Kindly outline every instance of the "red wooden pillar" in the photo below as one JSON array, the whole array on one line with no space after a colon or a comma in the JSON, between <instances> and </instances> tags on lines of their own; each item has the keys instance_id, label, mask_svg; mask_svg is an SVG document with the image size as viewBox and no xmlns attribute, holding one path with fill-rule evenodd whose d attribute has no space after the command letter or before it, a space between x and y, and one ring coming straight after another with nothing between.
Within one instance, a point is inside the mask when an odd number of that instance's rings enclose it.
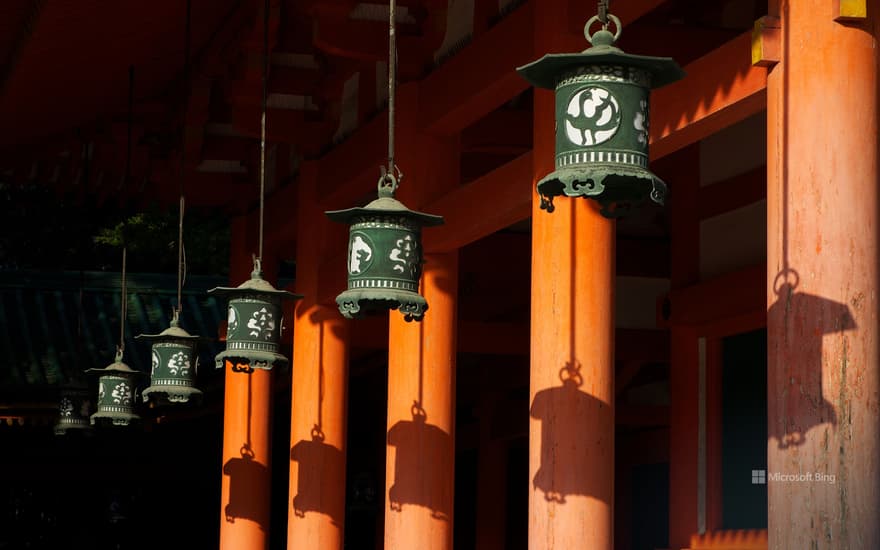
<instances>
[{"instance_id":1,"label":"red wooden pillar","mask_svg":"<svg viewBox=\"0 0 880 550\"><path fill-rule=\"evenodd\" d=\"M610 550L613 546L614 438L614 315L614 221L601 216L593 200L558 198L553 214L540 209L538 197L533 190L532 237L531 334L529 460L529 550ZM554 92L536 88L534 106L534 182L554 169ZM569 49L561 42L559 29L567 28L567 2L556 2L557 6L548 6L536 11L535 33L536 55Z\"/></svg>"},{"instance_id":2,"label":"red wooden pillar","mask_svg":"<svg viewBox=\"0 0 880 550\"><path fill-rule=\"evenodd\" d=\"M692 535L700 531L698 494L701 489L698 482L699 406L699 371L698 334L694 327L673 325L670 330L670 445L669 548L682 548L687 546ZM699 187L699 145L695 144L675 154L670 161L658 163L659 175L671 184L669 201L671 240L671 287L676 290L699 282L699 224L697 199ZM668 173L661 171L668 166Z\"/></svg>"},{"instance_id":3,"label":"red wooden pillar","mask_svg":"<svg viewBox=\"0 0 880 550\"><path fill-rule=\"evenodd\" d=\"M385 525L385 550L402 550L416 548L427 550L452 550L453 530L456 324L458 279L458 251L425 255L421 291L430 306L421 322L406 322L397 310L390 313L389 331ZM415 123L418 110L417 86L404 86L398 92L398 164L405 175L397 197L411 209L416 209L444 187L458 182L458 149L454 144L417 133Z\"/></svg>"},{"instance_id":4,"label":"red wooden pillar","mask_svg":"<svg viewBox=\"0 0 880 550\"><path fill-rule=\"evenodd\" d=\"M271 433L272 371L257 369L250 373L234 372L228 361L224 367L225 381L221 492L220 545L221 550L262 550L267 547L269 530ZM233 223L231 241L231 286L237 286L249 278L253 263L246 245L246 218L239 218Z\"/></svg>"},{"instance_id":5,"label":"red wooden pillar","mask_svg":"<svg viewBox=\"0 0 880 550\"><path fill-rule=\"evenodd\" d=\"M297 248L297 292L304 296L297 304L293 321L293 354L288 525L288 547L292 549L311 548L326 550L341 550L343 546L346 477L345 468L349 324L334 305L318 303L319 289L318 271L322 260L324 225L328 223L316 200L317 164L312 162L302 164L299 180L299 208Z\"/></svg>"},{"instance_id":6,"label":"red wooden pillar","mask_svg":"<svg viewBox=\"0 0 880 550\"><path fill-rule=\"evenodd\" d=\"M769 548L880 548L880 434L878 350L878 84L876 2L806 0L778 3L781 22L781 60L768 74L768 466ZM858 7L868 8L864 17L835 21L840 12Z\"/></svg>"}]
</instances>

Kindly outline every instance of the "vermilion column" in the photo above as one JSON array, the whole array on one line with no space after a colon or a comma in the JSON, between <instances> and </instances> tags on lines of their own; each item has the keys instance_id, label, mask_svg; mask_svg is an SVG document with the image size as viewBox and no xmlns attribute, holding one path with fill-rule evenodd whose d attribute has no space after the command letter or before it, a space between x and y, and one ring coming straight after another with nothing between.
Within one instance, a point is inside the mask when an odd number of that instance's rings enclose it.
<instances>
[{"instance_id":1,"label":"vermilion column","mask_svg":"<svg viewBox=\"0 0 880 550\"><path fill-rule=\"evenodd\" d=\"M221 495L220 550L264 550L267 546L269 530L272 371L255 369L252 373L234 372L228 361L225 366L224 416ZM253 266L252 259L246 255L246 224L241 217L233 226L231 242L237 244L231 251L231 286L237 286L246 280Z\"/></svg>"},{"instance_id":2,"label":"vermilion column","mask_svg":"<svg viewBox=\"0 0 880 550\"><path fill-rule=\"evenodd\" d=\"M386 458L385 544L386 550L403 550L413 548L424 550L451 550L453 529L455 374L456 340L455 336L458 271L458 252L429 255L425 258L422 291L430 307L421 322L405 322L401 313L391 311L389 331L388 386L388 424Z\"/></svg>"},{"instance_id":3,"label":"vermilion column","mask_svg":"<svg viewBox=\"0 0 880 550\"><path fill-rule=\"evenodd\" d=\"M531 338L529 460L529 550L610 550L613 546L614 417L613 364L614 222L601 216L593 200L557 198L553 214L540 209L537 194L533 194L532 229ZM554 169L554 92L536 88L534 106L534 182ZM557 42L560 28L565 28L567 2L558 2L558 9L536 10L536 56L566 48Z\"/></svg>"},{"instance_id":4,"label":"vermilion column","mask_svg":"<svg viewBox=\"0 0 880 550\"><path fill-rule=\"evenodd\" d=\"M384 526L384 549L389 550L451 550L453 538L455 375L458 276L458 250L424 255L421 293L430 305L421 322L405 322L399 311L391 311L389 317L387 432ZM396 136L398 164L405 176L396 195L409 208L417 210L459 182L459 156L457 142L429 136L418 131L418 85L408 84L398 88ZM444 228L427 228L422 231L442 231Z\"/></svg>"},{"instance_id":5,"label":"vermilion column","mask_svg":"<svg viewBox=\"0 0 880 550\"><path fill-rule=\"evenodd\" d=\"M769 547L773 548L880 548L880 417L878 361L878 133L877 22L876 3L805 0L781 3L781 60L768 74L768 460ZM867 6L866 18L836 22L834 10Z\"/></svg>"},{"instance_id":6,"label":"vermilion column","mask_svg":"<svg viewBox=\"0 0 880 550\"><path fill-rule=\"evenodd\" d=\"M297 292L305 296L297 303L293 324L293 355L288 526L288 549L305 549L341 550L343 546L345 501L345 467L349 324L334 305L319 304L318 271L322 258L322 228L327 221L316 200L315 191L317 166L309 161L301 166L297 250Z\"/></svg>"}]
</instances>

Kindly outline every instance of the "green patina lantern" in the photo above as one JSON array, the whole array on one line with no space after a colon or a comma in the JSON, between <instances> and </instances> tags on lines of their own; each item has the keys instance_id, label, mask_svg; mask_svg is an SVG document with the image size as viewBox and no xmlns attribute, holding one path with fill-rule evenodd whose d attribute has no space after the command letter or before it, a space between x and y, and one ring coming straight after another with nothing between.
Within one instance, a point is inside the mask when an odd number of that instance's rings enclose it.
<instances>
[{"instance_id":1,"label":"green patina lantern","mask_svg":"<svg viewBox=\"0 0 880 550\"><path fill-rule=\"evenodd\" d=\"M443 225L443 217L410 210L393 196L399 182L392 174L386 173L379 179L378 198L364 207L324 212L332 220L350 225L347 261L348 277L347 289L335 298L340 311L345 318L356 318L379 311L399 309L407 321L422 319L428 307L426 300L418 292L422 269L421 227Z\"/></svg>"},{"instance_id":2,"label":"green patina lantern","mask_svg":"<svg viewBox=\"0 0 880 550\"><path fill-rule=\"evenodd\" d=\"M151 385L142 391L143 402L158 405L181 403L199 404L203 392L194 386L198 368L198 344L208 339L199 336L191 335L179 325L179 311L175 308L169 328L158 334L142 334L134 338L151 340Z\"/></svg>"},{"instance_id":3,"label":"green patina lantern","mask_svg":"<svg viewBox=\"0 0 880 550\"><path fill-rule=\"evenodd\" d=\"M665 183L648 169L648 153L649 91L683 78L685 74L673 59L665 57L654 57L626 54L614 45L621 33L621 22L616 16L603 13L600 2L600 16L593 16L586 25L583 33L592 46L581 53L549 54L516 70L535 87L555 89L556 111L555 171L540 180L537 185L542 208L552 213L554 197L560 195L591 198L601 203L603 216L618 217L629 207L649 199L663 205L667 190ZM595 22L603 23L602 28L591 36L588 31ZM613 35L608 29L609 19L617 28Z\"/></svg>"},{"instance_id":4,"label":"green patina lantern","mask_svg":"<svg viewBox=\"0 0 880 550\"><path fill-rule=\"evenodd\" d=\"M135 411L135 400L137 392L137 380L143 373L132 368L122 362L122 348L119 347L114 362L103 369L87 369L86 373L98 375L98 391L97 412L91 415L91 425L111 424L115 426L126 426L141 419Z\"/></svg>"},{"instance_id":5,"label":"green patina lantern","mask_svg":"<svg viewBox=\"0 0 880 550\"><path fill-rule=\"evenodd\" d=\"M256 260L254 269L249 280L234 288L226 287L218 287L208 291L228 298L228 316L226 349L215 357L216 368L223 368L226 361L232 363L232 370L238 372L250 372L254 369L271 369L276 366L282 367L288 365L288 359L280 353L280 339L283 323L282 301L286 299L302 299L302 295L275 289L270 283L263 279L259 260Z\"/></svg>"},{"instance_id":6,"label":"green patina lantern","mask_svg":"<svg viewBox=\"0 0 880 550\"><path fill-rule=\"evenodd\" d=\"M59 415L53 430L56 435L66 435L70 433L89 433L93 430L90 421L90 415L92 411L93 402L86 383L73 382L61 388L59 402Z\"/></svg>"}]
</instances>

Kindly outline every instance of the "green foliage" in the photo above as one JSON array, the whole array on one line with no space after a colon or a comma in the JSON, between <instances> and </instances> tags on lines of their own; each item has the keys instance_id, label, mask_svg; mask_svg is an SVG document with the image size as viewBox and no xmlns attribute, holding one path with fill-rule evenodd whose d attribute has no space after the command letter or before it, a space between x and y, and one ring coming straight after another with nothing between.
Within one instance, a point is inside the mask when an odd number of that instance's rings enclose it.
<instances>
[{"instance_id":1,"label":"green foliage","mask_svg":"<svg viewBox=\"0 0 880 550\"><path fill-rule=\"evenodd\" d=\"M127 271L146 273L177 273L179 214L176 208L164 209L154 205L146 208L121 208L114 205L97 205L56 196L44 186L21 187L0 185L0 203L3 212L0 218L0 269L95 270L118 271L121 267L121 248L127 246ZM187 209L184 220L184 238L187 274L224 275L228 273L229 251L229 230L227 218L212 211Z\"/></svg>"}]
</instances>

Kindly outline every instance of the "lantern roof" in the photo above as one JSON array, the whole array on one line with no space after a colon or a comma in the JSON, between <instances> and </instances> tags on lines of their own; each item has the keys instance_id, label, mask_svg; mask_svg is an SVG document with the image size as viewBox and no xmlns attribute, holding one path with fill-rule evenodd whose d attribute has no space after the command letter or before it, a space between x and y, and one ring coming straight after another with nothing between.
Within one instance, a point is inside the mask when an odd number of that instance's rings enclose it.
<instances>
[{"instance_id":1,"label":"lantern roof","mask_svg":"<svg viewBox=\"0 0 880 550\"><path fill-rule=\"evenodd\" d=\"M133 375L144 375L140 370L133 369L123 362L122 361L122 355L121 351L117 351L117 353L114 362L103 368L94 368L88 369L84 372L91 374L95 374L101 376L110 374Z\"/></svg>"},{"instance_id":2,"label":"lantern roof","mask_svg":"<svg viewBox=\"0 0 880 550\"><path fill-rule=\"evenodd\" d=\"M399 215L403 215L417 222L423 226L436 226L444 224L444 217L411 210L402 203L392 196L380 196L363 207L355 207L343 210L328 211L324 213L332 220L343 223L347 223L356 218L362 216L380 215L384 214Z\"/></svg>"},{"instance_id":3,"label":"lantern roof","mask_svg":"<svg viewBox=\"0 0 880 550\"><path fill-rule=\"evenodd\" d=\"M605 29L596 32L592 37L586 36L593 46L579 53L557 53L545 54L542 58L517 68L517 72L533 85L540 88L555 89L560 75L584 66L595 65L618 65L645 70L651 75L650 88L658 88L681 79L687 75L672 57L659 57L629 54L614 45L620 34L619 29L616 35Z\"/></svg>"},{"instance_id":4,"label":"lantern roof","mask_svg":"<svg viewBox=\"0 0 880 550\"><path fill-rule=\"evenodd\" d=\"M138 334L134 339L144 339L156 341L163 341L186 340L197 342L212 340L206 337L190 334L184 329L180 325L177 311L175 311L168 327L160 333L156 334Z\"/></svg>"},{"instance_id":5,"label":"lantern roof","mask_svg":"<svg viewBox=\"0 0 880 550\"><path fill-rule=\"evenodd\" d=\"M304 295L297 294L284 290L277 289L262 277L262 271L257 264L251 274L251 278L241 284L237 287L218 287L208 290L208 294L214 294L233 298L236 296L259 293L277 296L283 299L301 299Z\"/></svg>"}]
</instances>

